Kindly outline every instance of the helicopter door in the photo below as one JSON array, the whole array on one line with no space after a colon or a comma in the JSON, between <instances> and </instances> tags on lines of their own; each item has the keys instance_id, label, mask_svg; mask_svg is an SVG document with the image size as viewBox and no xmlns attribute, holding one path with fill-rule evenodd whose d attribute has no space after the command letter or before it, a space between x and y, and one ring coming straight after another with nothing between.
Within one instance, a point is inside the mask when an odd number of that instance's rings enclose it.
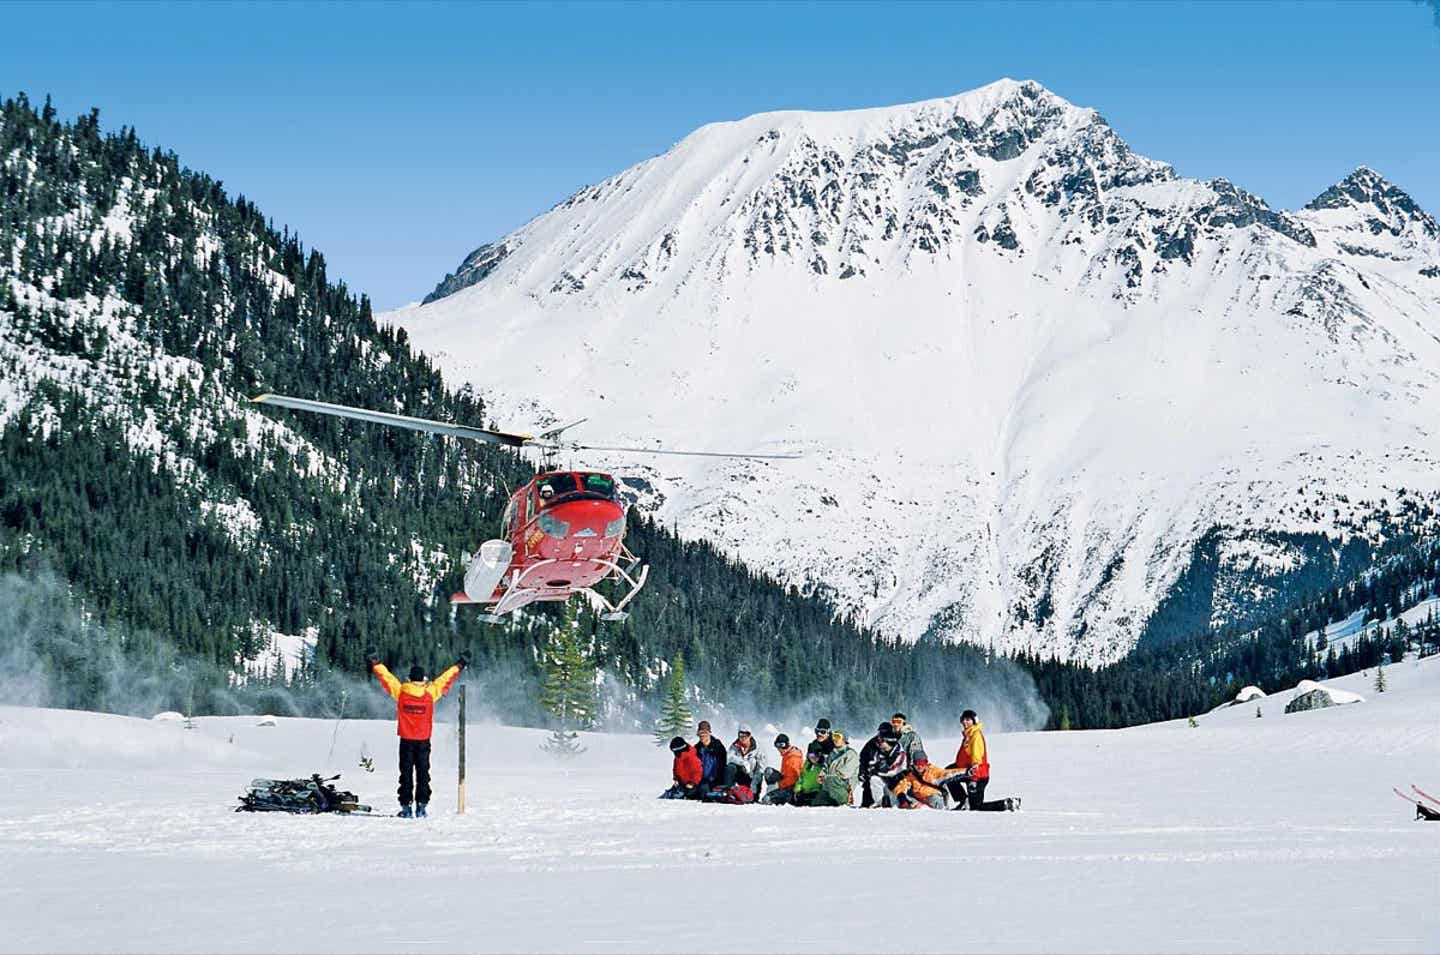
<instances>
[{"instance_id":1,"label":"helicopter door","mask_svg":"<svg viewBox=\"0 0 1440 955\"><path fill-rule=\"evenodd\" d=\"M513 555L513 548L508 540L488 540L481 544L479 552L471 561L466 571L464 581L464 592L473 602L490 602L496 587L500 582L509 566Z\"/></svg>"}]
</instances>

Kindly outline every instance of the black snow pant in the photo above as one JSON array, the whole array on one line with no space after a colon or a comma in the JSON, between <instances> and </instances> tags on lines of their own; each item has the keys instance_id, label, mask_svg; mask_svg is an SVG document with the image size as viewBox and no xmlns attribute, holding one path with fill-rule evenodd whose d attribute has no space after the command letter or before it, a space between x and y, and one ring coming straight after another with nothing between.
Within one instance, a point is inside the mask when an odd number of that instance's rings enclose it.
<instances>
[{"instance_id":1,"label":"black snow pant","mask_svg":"<svg viewBox=\"0 0 1440 955\"><path fill-rule=\"evenodd\" d=\"M965 803L970 811L1007 811L1007 804L1005 800L984 801L984 795L989 779L983 779L966 781L957 779L945 784L958 809L960 803Z\"/></svg>"},{"instance_id":2,"label":"black snow pant","mask_svg":"<svg viewBox=\"0 0 1440 955\"><path fill-rule=\"evenodd\" d=\"M413 801L423 805L428 804L431 797L430 764L431 740L413 740L401 738L399 746L399 754L400 774L398 792L399 803L406 806Z\"/></svg>"}]
</instances>

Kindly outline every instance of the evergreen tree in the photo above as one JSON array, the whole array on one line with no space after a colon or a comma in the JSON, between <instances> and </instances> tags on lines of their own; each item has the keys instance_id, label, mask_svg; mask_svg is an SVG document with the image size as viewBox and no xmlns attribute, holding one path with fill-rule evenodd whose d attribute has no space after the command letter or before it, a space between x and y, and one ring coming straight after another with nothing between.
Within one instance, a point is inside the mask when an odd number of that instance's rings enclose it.
<instances>
[{"instance_id":1,"label":"evergreen tree","mask_svg":"<svg viewBox=\"0 0 1440 955\"><path fill-rule=\"evenodd\" d=\"M1382 693L1386 691L1386 683L1384 669L1384 665L1383 660L1377 663L1376 670L1376 675L1374 681L1374 688L1376 693Z\"/></svg>"},{"instance_id":2,"label":"evergreen tree","mask_svg":"<svg viewBox=\"0 0 1440 955\"><path fill-rule=\"evenodd\" d=\"M553 733L541 747L558 756L570 756L583 752L576 730L594 726L596 705L596 668L583 630L577 599L567 602L560 621L553 630L542 652L541 664L543 675L540 697L540 705L556 722Z\"/></svg>"},{"instance_id":3,"label":"evergreen tree","mask_svg":"<svg viewBox=\"0 0 1440 955\"><path fill-rule=\"evenodd\" d=\"M676 655L672 663L665 696L655 730L655 740L657 745L666 746L674 736L683 736L689 731L693 718L687 701L688 687L686 680L684 656L682 652Z\"/></svg>"}]
</instances>

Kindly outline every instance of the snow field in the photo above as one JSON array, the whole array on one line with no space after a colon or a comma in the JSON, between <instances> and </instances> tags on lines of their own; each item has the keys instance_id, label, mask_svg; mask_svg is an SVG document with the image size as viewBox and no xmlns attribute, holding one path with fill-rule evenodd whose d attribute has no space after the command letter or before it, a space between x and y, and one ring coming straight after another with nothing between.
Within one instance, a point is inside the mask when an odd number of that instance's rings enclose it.
<instances>
[{"instance_id":1,"label":"snow field","mask_svg":"<svg viewBox=\"0 0 1440 955\"><path fill-rule=\"evenodd\" d=\"M1285 688L1255 702L1185 720L1119 731L993 734L991 796L1022 795L1020 814L981 814L709 806L655 800L668 781L669 755L644 737L582 734L588 751L566 766L539 752L540 731L471 724L469 813L455 816L455 728L436 728L434 817L428 820L237 814L229 811L251 776L290 776L327 768L378 810L392 811L396 750L391 723L344 721L327 767L334 722L288 719L260 728L258 718L199 718L196 726L54 710L0 708L0 848L11 876L0 882L0 951L543 951L888 950L899 944L931 951L1434 951L1440 948L1440 827L1415 823L1390 786L1440 788L1440 658L1387 667L1388 692L1375 695L1361 674L1326 684L1367 696L1365 703L1285 716ZM957 740L927 740L932 756L949 759ZM356 766L363 746L376 760L373 776Z\"/></svg>"}]
</instances>

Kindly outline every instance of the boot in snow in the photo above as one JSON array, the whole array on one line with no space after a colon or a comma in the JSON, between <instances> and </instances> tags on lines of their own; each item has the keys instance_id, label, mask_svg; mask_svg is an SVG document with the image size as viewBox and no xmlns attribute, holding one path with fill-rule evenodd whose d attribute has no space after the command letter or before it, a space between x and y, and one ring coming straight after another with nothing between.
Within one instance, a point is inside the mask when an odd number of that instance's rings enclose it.
<instances>
[{"instance_id":1,"label":"boot in snow","mask_svg":"<svg viewBox=\"0 0 1440 955\"><path fill-rule=\"evenodd\" d=\"M1005 801L1005 807L1007 811L1015 812L1020 810L1021 806L1021 801L1020 797L1007 797Z\"/></svg>"},{"instance_id":2,"label":"boot in snow","mask_svg":"<svg viewBox=\"0 0 1440 955\"><path fill-rule=\"evenodd\" d=\"M415 818L427 818L427 804L423 803L419 803L416 805Z\"/></svg>"},{"instance_id":3,"label":"boot in snow","mask_svg":"<svg viewBox=\"0 0 1440 955\"><path fill-rule=\"evenodd\" d=\"M398 815L401 818L412 818L413 814L411 804L403 803Z\"/></svg>"}]
</instances>

